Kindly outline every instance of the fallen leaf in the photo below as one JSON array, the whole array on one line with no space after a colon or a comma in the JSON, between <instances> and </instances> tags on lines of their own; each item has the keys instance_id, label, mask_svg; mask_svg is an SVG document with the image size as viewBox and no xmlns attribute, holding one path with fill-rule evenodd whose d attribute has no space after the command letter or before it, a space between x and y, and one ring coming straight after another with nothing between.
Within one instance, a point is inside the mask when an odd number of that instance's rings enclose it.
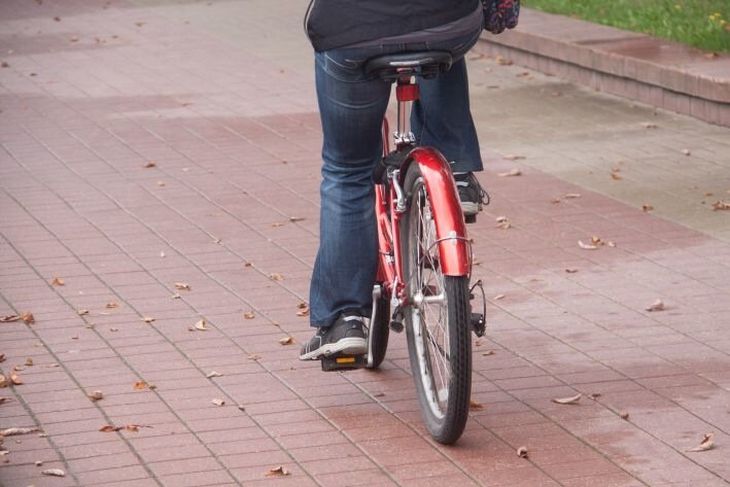
<instances>
[{"instance_id":1,"label":"fallen leaf","mask_svg":"<svg viewBox=\"0 0 730 487\"><path fill-rule=\"evenodd\" d=\"M296 315L301 317L308 316L309 314L309 307L307 303L301 302L297 307L299 311L297 311Z\"/></svg>"},{"instance_id":2,"label":"fallen leaf","mask_svg":"<svg viewBox=\"0 0 730 487\"><path fill-rule=\"evenodd\" d=\"M697 452L706 451L710 450L714 448L714 433L708 433L704 435L702 442L698 446L685 451L689 452Z\"/></svg>"},{"instance_id":3,"label":"fallen leaf","mask_svg":"<svg viewBox=\"0 0 730 487\"><path fill-rule=\"evenodd\" d=\"M5 388L9 386L10 382L9 380L4 374L0 374L0 388Z\"/></svg>"},{"instance_id":4,"label":"fallen leaf","mask_svg":"<svg viewBox=\"0 0 730 487\"><path fill-rule=\"evenodd\" d=\"M284 223L279 222L276 222L271 224L271 226L275 228L284 226Z\"/></svg>"},{"instance_id":5,"label":"fallen leaf","mask_svg":"<svg viewBox=\"0 0 730 487\"><path fill-rule=\"evenodd\" d=\"M13 400L13 398L7 397L0 397L0 405Z\"/></svg>"},{"instance_id":6,"label":"fallen leaf","mask_svg":"<svg viewBox=\"0 0 730 487\"><path fill-rule=\"evenodd\" d=\"M206 378L211 378L220 377L224 375L215 371L212 371L206 375Z\"/></svg>"},{"instance_id":7,"label":"fallen leaf","mask_svg":"<svg viewBox=\"0 0 730 487\"><path fill-rule=\"evenodd\" d=\"M73 36L69 39L71 43L72 42L77 42L79 41L79 37L77 36Z\"/></svg>"},{"instance_id":8,"label":"fallen leaf","mask_svg":"<svg viewBox=\"0 0 730 487\"><path fill-rule=\"evenodd\" d=\"M146 316L142 318L142 321L149 324L155 321L155 318Z\"/></svg>"},{"instance_id":9,"label":"fallen leaf","mask_svg":"<svg viewBox=\"0 0 730 487\"><path fill-rule=\"evenodd\" d=\"M15 371L21 371L25 370L25 367L19 365L15 365L12 370Z\"/></svg>"},{"instance_id":10,"label":"fallen leaf","mask_svg":"<svg viewBox=\"0 0 730 487\"><path fill-rule=\"evenodd\" d=\"M165 258L166 256L165 252L164 251L160 251L160 254L159 254L161 258Z\"/></svg>"},{"instance_id":11,"label":"fallen leaf","mask_svg":"<svg viewBox=\"0 0 730 487\"><path fill-rule=\"evenodd\" d=\"M66 474L64 470L55 468L51 469L47 469L40 472L44 475L49 476L61 477L65 477Z\"/></svg>"},{"instance_id":12,"label":"fallen leaf","mask_svg":"<svg viewBox=\"0 0 730 487\"><path fill-rule=\"evenodd\" d=\"M306 219L302 217L298 217L292 216L290 218L289 216L289 221L292 222L297 222L305 220Z\"/></svg>"},{"instance_id":13,"label":"fallen leaf","mask_svg":"<svg viewBox=\"0 0 730 487\"><path fill-rule=\"evenodd\" d=\"M500 65L512 65L513 63L513 61L504 57L500 55L497 55L495 59L496 63Z\"/></svg>"},{"instance_id":14,"label":"fallen leaf","mask_svg":"<svg viewBox=\"0 0 730 487\"><path fill-rule=\"evenodd\" d=\"M34 364L33 358L29 357L27 359L26 357L25 365L28 366L33 366Z\"/></svg>"},{"instance_id":15,"label":"fallen leaf","mask_svg":"<svg viewBox=\"0 0 730 487\"><path fill-rule=\"evenodd\" d=\"M119 431L124 428L120 426L116 426L108 424L103 426L98 430L101 432L114 432Z\"/></svg>"},{"instance_id":16,"label":"fallen leaf","mask_svg":"<svg viewBox=\"0 0 730 487\"><path fill-rule=\"evenodd\" d=\"M505 298L505 295L503 294L498 294L500 295L496 295L493 299L493 300L497 301L495 300L500 300Z\"/></svg>"},{"instance_id":17,"label":"fallen leaf","mask_svg":"<svg viewBox=\"0 0 730 487\"><path fill-rule=\"evenodd\" d=\"M528 458L528 451L526 447L524 446L522 446L517 449L517 455L521 458Z\"/></svg>"},{"instance_id":18,"label":"fallen leaf","mask_svg":"<svg viewBox=\"0 0 730 487\"><path fill-rule=\"evenodd\" d=\"M13 322L18 321L21 319L19 315L7 315L0 318L0 322Z\"/></svg>"},{"instance_id":19,"label":"fallen leaf","mask_svg":"<svg viewBox=\"0 0 730 487\"><path fill-rule=\"evenodd\" d=\"M730 201L723 200L719 200L712 204L713 211L730 210Z\"/></svg>"},{"instance_id":20,"label":"fallen leaf","mask_svg":"<svg viewBox=\"0 0 730 487\"><path fill-rule=\"evenodd\" d=\"M277 466L279 467L274 467L270 469L269 470L266 474L265 476L268 477L276 477L289 476L290 474L291 473L282 466Z\"/></svg>"},{"instance_id":21,"label":"fallen leaf","mask_svg":"<svg viewBox=\"0 0 730 487\"><path fill-rule=\"evenodd\" d=\"M11 372L10 377L10 381L15 385L21 385L24 383L22 379L14 372Z\"/></svg>"},{"instance_id":22,"label":"fallen leaf","mask_svg":"<svg viewBox=\"0 0 730 487\"><path fill-rule=\"evenodd\" d=\"M688 149L683 149L682 152L685 156L689 156L691 155L691 151Z\"/></svg>"},{"instance_id":23,"label":"fallen leaf","mask_svg":"<svg viewBox=\"0 0 730 487\"><path fill-rule=\"evenodd\" d=\"M475 411L479 410L483 410L484 408L483 404L480 403L472 399L470 399L469 408L471 410L475 410Z\"/></svg>"},{"instance_id":24,"label":"fallen leaf","mask_svg":"<svg viewBox=\"0 0 730 487\"><path fill-rule=\"evenodd\" d=\"M644 128L649 129L654 129L658 128L657 124L650 122L643 122L642 125Z\"/></svg>"},{"instance_id":25,"label":"fallen leaf","mask_svg":"<svg viewBox=\"0 0 730 487\"><path fill-rule=\"evenodd\" d=\"M208 331L207 324L205 319L200 320L194 324L194 328L197 330L202 331Z\"/></svg>"},{"instance_id":26,"label":"fallen leaf","mask_svg":"<svg viewBox=\"0 0 730 487\"><path fill-rule=\"evenodd\" d=\"M487 350L489 351L482 352L482 356L491 356L495 354L495 351L493 350Z\"/></svg>"},{"instance_id":27,"label":"fallen leaf","mask_svg":"<svg viewBox=\"0 0 730 487\"><path fill-rule=\"evenodd\" d=\"M578 241L578 245L581 249L590 250L594 250L598 248L596 245L592 244L587 244L585 243L581 240Z\"/></svg>"},{"instance_id":28,"label":"fallen leaf","mask_svg":"<svg viewBox=\"0 0 730 487\"><path fill-rule=\"evenodd\" d=\"M149 425L135 424L128 424L123 427L126 431L134 432L138 432L140 428L151 428L153 427Z\"/></svg>"},{"instance_id":29,"label":"fallen leaf","mask_svg":"<svg viewBox=\"0 0 730 487\"><path fill-rule=\"evenodd\" d=\"M136 381L133 386L134 390L143 390L148 388L149 386L149 384L147 382L143 381Z\"/></svg>"},{"instance_id":30,"label":"fallen leaf","mask_svg":"<svg viewBox=\"0 0 730 487\"><path fill-rule=\"evenodd\" d=\"M176 289L181 290L185 290L189 291L192 289L191 288L190 284L183 282L175 282L174 285Z\"/></svg>"},{"instance_id":31,"label":"fallen leaf","mask_svg":"<svg viewBox=\"0 0 730 487\"><path fill-rule=\"evenodd\" d=\"M603 395L600 393L592 393L587 396L591 399L594 400L595 400Z\"/></svg>"},{"instance_id":32,"label":"fallen leaf","mask_svg":"<svg viewBox=\"0 0 730 487\"><path fill-rule=\"evenodd\" d=\"M119 329L115 327L111 327L110 330L110 332L118 332L119 330Z\"/></svg>"},{"instance_id":33,"label":"fallen leaf","mask_svg":"<svg viewBox=\"0 0 730 487\"><path fill-rule=\"evenodd\" d=\"M497 227L501 229L506 229L504 230L511 228L511 224L509 220L506 216L498 216L496 219L497 223L496 227Z\"/></svg>"},{"instance_id":34,"label":"fallen leaf","mask_svg":"<svg viewBox=\"0 0 730 487\"><path fill-rule=\"evenodd\" d=\"M577 193L568 193L564 195L565 200L566 199L573 199L580 198L581 196L581 194Z\"/></svg>"},{"instance_id":35,"label":"fallen leaf","mask_svg":"<svg viewBox=\"0 0 730 487\"><path fill-rule=\"evenodd\" d=\"M39 467L43 465L43 461L37 460L39 461L35 461L35 466L38 466Z\"/></svg>"},{"instance_id":36,"label":"fallen leaf","mask_svg":"<svg viewBox=\"0 0 730 487\"><path fill-rule=\"evenodd\" d=\"M108 309L114 309L119 307L119 304L115 302L109 302L104 306Z\"/></svg>"},{"instance_id":37,"label":"fallen leaf","mask_svg":"<svg viewBox=\"0 0 730 487\"><path fill-rule=\"evenodd\" d=\"M40 428L36 427L13 427L1 430L0 431L0 437L23 435L40 431Z\"/></svg>"},{"instance_id":38,"label":"fallen leaf","mask_svg":"<svg viewBox=\"0 0 730 487\"><path fill-rule=\"evenodd\" d=\"M570 273L570 274L579 272L578 271L578 269L574 268L566 268L565 271L566 273Z\"/></svg>"},{"instance_id":39,"label":"fallen leaf","mask_svg":"<svg viewBox=\"0 0 730 487\"><path fill-rule=\"evenodd\" d=\"M268 275L270 279L276 281L282 281L284 278L282 274L278 273L272 273Z\"/></svg>"},{"instance_id":40,"label":"fallen leaf","mask_svg":"<svg viewBox=\"0 0 730 487\"><path fill-rule=\"evenodd\" d=\"M21 313L20 318L24 323L29 325L35 323L35 319L33 314L30 312L25 312Z\"/></svg>"},{"instance_id":41,"label":"fallen leaf","mask_svg":"<svg viewBox=\"0 0 730 487\"><path fill-rule=\"evenodd\" d=\"M138 27L142 27L147 22L138 21L140 22L135 22L134 24Z\"/></svg>"},{"instance_id":42,"label":"fallen leaf","mask_svg":"<svg viewBox=\"0 0 730 487\"><path fill-rule=\"evenodd\" d=\"M496 174L500 177L508 177L521 176L522 174L521 170L516 168L514 168L509 171Z\"/></svg>"},{"instance_id":43,"label":"fallen leaf","mask_svg":"<svg viewBox=\"0 0 730 487\"><path fill-rule=\"evenodd\" d=\"M621 411L619 414L619 417L624 420L627 420L629 417L629 413L625 411Z\"/></svg>"},{"instance_id":44,"label":"fallen leaf","mask_svg":"<svg viewBox=\"0 0 730 487\"><path fill-rule=\"evenodd\" d=\"M225 401L221 399L214 399L210 402L215 405L220 407L221 406L225 405Z\"/></svg>"},{"instance_id":45,"label":"fallen leaf","mask_svg":"<svg viewBox=\"0 0 730 487\"><path fill-rule=\"evenodd\" d=\"M579 393L577 395L569 397L563 398L556 398L552 399L552 402L565 405L572 404L576 404L581 399L582 395L583 394Z\"/></svg>"},{"instance_id":46,"label":"fallen leaf","mask_svg":"<svg viewBox=\"0 0 730 487\"><path fill-rule=\"evenodd\" d=\"M253 319L255 318L255 314L253 311L243 312L243 317L246 319Z\"/></svg>"},{"instance_id":47,"label":"fallen leaf","mask_svg":"<svg viewBox=\"0 0 730 487\"><path fill-rule=\"evenodd\" d=\"M651 312L661 311L666 310L665 305L661 299L658 299L655 301L644 310Z\"/></svg>"},{"instance_id":48,"label":"fallen leaf","mask_svg":"<svg viewBox=\"0 0 730 487\"><path fill-rule=\"evenodd\" d=\"M77 314L80 316L88 315L89 314L89 310L83 309L79 309L78 311L77 309Z\"/></svg>"},{"instance_id":49,"label":"fallen leaf","mask_svg":"<svg viewBox=\"0 0 730 487\"><path fill-rule=\"evenodd\" d=\"M613 169L610 174L612 179L617 180L621 180L623 179L621 175L617 172L620 171L617 169Z\"/></svg>"},{"instance_id":50,"label":"fallen leaf","mask_svg":"<svg viewBox=\"0 0 730 487\"><path fill-rule=\"evenodd\" d=\"M151 168L156 167L156 162L151 160L146 163L145 162L144 168Z\"/></svg>"},{"instance_id":51,"label":"fallen leaf","mask_svg":"<svg viewBox=\"0 0 730 487\"><path fill-rule=\"evenodd\" d=\"M52 285L57 286L63 286L65 285L65 281L62 278L56 277L55 276L51 282Z\"/></svg>"},{"instance_id":52,"label":"fallen leaf","mask_svg":"<svg viewBox=\"0 0 730 487\"><path fill-rule=\"evenodd\" d=\"M282 345L290 345L294 343L294 341L293 337L289 336L287 336L280 339L279 338L279 343Z\"/></svg>"},{"instance_id":53,"label":"fallen leaf","mask_svg":"<svg viewBox=\"0 0 730 487\"><path fill-rule=\"evenodd\" d=\"M527 158L526 157L521 155L508 154L503 156L504 159L512 161L523 159Z\"/></svg>"},{"instance_id":54,"label":"fallen leaf","mask_svg":"<svg viewBox=\"0 0 730 487\"><path fill-rule=\"evenodd\" d=\"M257 361L261 359L261 356L257 354L249 354L247 358L250 360Z\"/></svg>"},{"instance_id":55,"label":"fallen leaf","mask_svg":"<svg viewBox=\"0 0 730 487\"><path fill-rule=\"evenodd\" d=\"M95 391L94 391L90 394L88 394L89 399L90 399L94 402L98 401L103 399L103 395L102 391L97 390Z\"/></svg>"},{"instance_id":56,"label":"fallen leaf","mask_svg":"<svg viewBox=\"0 0 730 487\"><path fill-rule=\"evenodd\" d=\"M654 207L650 204L643 204L642 207L642 211L647 212L654 210Z\"/></svg>"},{"instance_id":57,"label":"fallen leaf","mask_svg":"<svg viewBox=\"0 0 730 487\"><path fill-rule=\"evenodd\" d=\"M6 359L6 357L4 353L0 353L0 363L4 362Z\"/></svg>"},{"instance_id":58,"label":"fallen leaf","mask_svg":"<svg viewBox=\"0 0 730 487\"><path fill-rule=\"evenodd\" d=\"M157 185L160 187L162 187L166 186L166 183L163 181L157 181Z\"/></svg>"}]
</instances>

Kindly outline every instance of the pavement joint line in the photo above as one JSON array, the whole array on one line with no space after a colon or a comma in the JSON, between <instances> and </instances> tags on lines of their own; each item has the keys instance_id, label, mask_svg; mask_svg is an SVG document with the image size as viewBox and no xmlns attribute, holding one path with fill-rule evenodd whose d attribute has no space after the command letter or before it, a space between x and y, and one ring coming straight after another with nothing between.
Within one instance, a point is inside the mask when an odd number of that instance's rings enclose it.
<instances>
[{"instance_id":1,"label":"pavement joint line","mask_svg":"<svg viewBox=\"0 0 730 487\"><path fill-rule=\"evenodd\" d=\"M295 459L287 449L285 449L278 439L270 434L257 420L250 415L246 415L263 431L266 432L267 436L279 446L283 452L287 454L297 466L301 468L313 481L319 485L319 483L316 479L299 461ZM205 371L195 364L194 360L190 358L188 354L179 349L179 347L159 330L153 326L156 332L169 343L184 357L205 377ZM277 378L280 382L288 388L299 398L312 407L310 402L303 398L297 391L292 388L276 374L258 361L256 361L261 368L272 376ZM104 341L127 366L139 376L141 376L122 356L116 349L110 346L108 341L94 328L94 332ZM216 459L219 463L234 479L236 478L224 464L220 463L217 456L211 451L205 443L200 440L197 434L192 431L190 431L197 440L210 452L212 457ZM249 354L251 353L244 348L235 340L222 330L218 329L218 332L229 340L235 346L240 349L245 353ZM154 390L155 395L157 395L161 402L167 405L172 414L178 418L185 427L189 429L186 423L180 417L167 403L159 394L157 390ZM131 309L137 312L138 316L143 317L136 308L130 304L115 291L111 287L110 289L115 295ZM233 397L230 393L226 391L224 387L216 382L210 381L233 402ZM324 419L338 431L343 431L335 425L336 424L324 416L318 409L312 408ZM219 283L223 287L231 291L231 288L211 275L210 278ZM131 258L136 261L137 259L130 255L121 247L115 242L116 246ZM44 183L45 186L60 199L65 202L65 200ZM106 235L105 233L85 217L81 217L85 219L93 226L99 230L102 234ZM66 247L84 266L83 260L78 257L72 250ZM160 284L164 286L164 283L163 283L148 271L144 271L149 274ZM190 261L189 261L193 266L202 271L202 269L196 264ZM366 453L359 445L355 444L353 445L364 453ZM46 150L48 150L58 158L58 157L50 148L46 146ZM111 201L115 201L109 194L104 193L107 198L111 199ZM195 307L186 301L186 303L191 309L195 310ZM392 478L389 472L383 469L383 473ZM246 303L247 301L234 293L242 301ZM374 464L378 465L373 459L369 458ZM82 175L77 174L81 179L85 179ZM68 170L75 172L75 171L67 166ZM49 230L46 230L51 234L56 235ZM125 208L120 206L121 209L127 211ZM157 233L154 230L150 229L153 233ZM215 326L215 324L211 321L211 325ZM63 160L59 158L59 161L63 162ZM142 221L139 222L146 226ZM74 308L67 302L72 309ZM40 140L39 142L45 146ZM89 267L89 271L93 273ZM54 289L57 294L59 292ZM11 198L15 199L14 197L10 196ZM137 219L136 215L133 216Z\"/></svg>"}]
</instances>

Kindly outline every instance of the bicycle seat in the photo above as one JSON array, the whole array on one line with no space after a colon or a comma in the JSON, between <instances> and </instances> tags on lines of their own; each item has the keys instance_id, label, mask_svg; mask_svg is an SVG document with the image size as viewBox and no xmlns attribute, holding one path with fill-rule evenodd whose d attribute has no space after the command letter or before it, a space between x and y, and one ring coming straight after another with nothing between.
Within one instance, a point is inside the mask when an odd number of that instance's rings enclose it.
<instances>
[{"instance_id":1,"label":"bicycle seat","mask_svg":"<svg viewBox=\"0 0 730 487\"><path fill-rule=\"evenodd\" d=\"M421 76L425 78L432 78L450 69L452 62L452 58L450 53L446 51L423 51L419 52L411 52L385 55L372 58L366 62L364 69L367 74L375 74L383 80L392 82L401 77L417 76Z\"/></svg>"}]
</instances>

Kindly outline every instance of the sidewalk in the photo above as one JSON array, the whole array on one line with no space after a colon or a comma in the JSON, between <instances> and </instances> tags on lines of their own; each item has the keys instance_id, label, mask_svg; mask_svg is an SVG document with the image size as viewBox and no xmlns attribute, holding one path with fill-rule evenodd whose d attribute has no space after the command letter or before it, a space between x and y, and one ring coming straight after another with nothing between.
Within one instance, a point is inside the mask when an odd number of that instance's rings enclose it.
<instances>
[{"instance_id":1,"label":"sidewalk","mask_svg":"<svg viewBox=\"0 0 730 487\"><path fill-rule=\"evenodd\" d=\"M712 211L713 203L730 200L730 130L588 90L475 53L469 57L473 107L488 169L481 176L494 201L471 230L478 262L475 273L487 286L489 326L487 336L474 342L473 400L477 403L459 445L446 448L430 442L421 424L403 335L393 336L382 370L324 374L317 363L297 362L298 347L311 333L297 306L305 300L317 240L320 137L309 48L300 27L306 0L194 1L8 0L0 4L0 111L0 317L32 311L36 323L0 322L0 371L8 376L14 368L22 383L0 390L0 428L39 427L43 432L5 437L0 462L0 486L163 486L251 485L722 486L730 483L730 292L730 211ZM613 244L586 251L577 245L594 237ZM715 449L689 453L711 432ZM552 402L581 392L584 396L573 406ZM495 226L497 216L507 216L513 227L505 231ZM99 431L104 426L142 425L117 432ZM64 469L65 477L43 476L41 470ZM529 449L527 460L515 454L521 445ZM659 298L666 309L646 311ZM104 398L94 402L86 396L98 390ZM517 167L520 177L498 176Z\"/></svg>"}]
</instances>

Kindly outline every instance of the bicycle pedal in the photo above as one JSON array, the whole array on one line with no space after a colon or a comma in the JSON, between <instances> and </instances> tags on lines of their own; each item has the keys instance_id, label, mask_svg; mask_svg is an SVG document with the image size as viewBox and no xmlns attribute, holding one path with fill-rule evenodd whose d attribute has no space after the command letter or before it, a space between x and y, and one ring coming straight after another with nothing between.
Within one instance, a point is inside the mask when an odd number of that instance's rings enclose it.
<instances>
[{"instance_id":1,"label":"bicycle pedal","mask_svg":"<svg viewBox=\"0 0 730 487\"><path fill-rule=\"evenodd\" d=\"M486 323L484 315L480 313L471 313L471 322L472 328L474 332L477 337L481 337L485 335L486 329Z\"/></svg>"},{"instance_id":2,"label":"bicycle pedal","mask_svg":"<svg viewBox=\"0 0 730 487\"><path fill-rule=\"evenodd\" d=\"M324 356L320 358L322 371L349 370L363 368L367 366L367 355L356 355L358 356L336 354L338 355Z\"/></svg>"},{"instance_id":3,"label":"bicycle pedal","mask_svg":"<svg viewBox=\"0 0 730 487\"><path fill-rule=\"evenodd\" d=\"M389 325L390 329L396 333L402 333L404 329L404 325L403 325L402 321L400 321L392 320Z\"/></svg>"}]
</instances>

